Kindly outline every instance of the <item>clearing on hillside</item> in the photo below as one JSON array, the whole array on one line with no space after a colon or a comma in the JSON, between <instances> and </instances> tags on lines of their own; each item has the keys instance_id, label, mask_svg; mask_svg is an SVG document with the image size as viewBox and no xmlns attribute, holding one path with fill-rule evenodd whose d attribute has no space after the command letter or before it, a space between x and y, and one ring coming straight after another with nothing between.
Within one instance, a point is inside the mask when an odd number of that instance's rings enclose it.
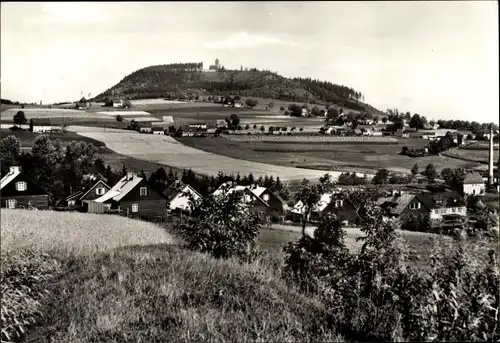
<instances>
[{"instance_id":1,"label":"clearing on hillside","mask_svg":"<svg viewBox=\"0 0 500 343\"><path fill-rule=\"evenodd\" d=\"M55 251L62 254L85 255L98 252L109 251L115 248L134 245L167 244L172 243L172 237L162 228L154 224L112 215L104 215L85 213L45 211L35 211L12 209L1 209L1 248L2 252L24 248L31 248L38 251Z\"/></svg>"}]
</instances>

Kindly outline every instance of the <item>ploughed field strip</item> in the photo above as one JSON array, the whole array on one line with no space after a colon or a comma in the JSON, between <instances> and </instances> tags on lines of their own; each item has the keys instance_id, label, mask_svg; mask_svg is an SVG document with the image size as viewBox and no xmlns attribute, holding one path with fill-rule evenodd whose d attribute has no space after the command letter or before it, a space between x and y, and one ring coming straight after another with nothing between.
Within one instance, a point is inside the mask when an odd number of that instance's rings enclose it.
<instances>
[{"instance_id":1,"label":"ploughed field strip","mask_svg":"<svg viewBox=\"0 0 500 343\"><path fill-rule=\"evenodd\" d=\"M108 148L116 152L136 159L149 161L184 169L190 169L199 174L215 175L220 171L229 174L239 174L243 175L251 173L258 177L268 175L278 176L283 180L294 180L306 178L311 179L317 179L325 174L325 171L301 169L292 167L277 166L268 164L236 159L215 154L189 147L168 136L146 135L121 130L77 127L76 131L81 135L104 142ZM329 172L334 177L338 177L341 172Z\"/></svg>"}]
</instances>

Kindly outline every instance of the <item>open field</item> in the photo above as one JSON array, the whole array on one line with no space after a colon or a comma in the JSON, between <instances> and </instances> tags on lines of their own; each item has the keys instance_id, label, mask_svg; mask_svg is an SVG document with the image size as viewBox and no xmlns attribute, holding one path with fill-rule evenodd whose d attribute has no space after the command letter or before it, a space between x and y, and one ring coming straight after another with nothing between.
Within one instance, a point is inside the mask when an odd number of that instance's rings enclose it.
<instances>
[{"instance_id":1,"label":"open field","mask_svg":"<svg viewBox=\"0 0 500 343\"><path fill-rule=\"evenodd\" d=\"M137 220L128 219L123 217L108 215L101 215L85 213L1 209L1 248L3 253L9 250L14 250L22 248L27 248L37 251L55 252L65 255L86 255L98 252L110 251L115 248L132 245L165 244L171 243L172 238L165 230L153 224Z\"/></svg>"},{"instance_id":2,"label":"open field","mask_svg":"<svg viewBox=\"0 0 500 343\"><path fill-rule=\"evenodd\" d=\"M85 141L93 144L99 148L97 156L103 160L106 165L110 165L115 170L121 170L124 164L128 171L140 172L142 170L146 172L155 172L159 167L170 168L175 173L176 171L179 175L182 173L182 169L177 168L148 161L135 159L125 155L119 154L107 148L103 142L87 137L80 135L73 131L68 131L64 133L50 134L47 136L53 140L60 139L64 146L72 141ZM0 129L0 140L10 135L16 136L20 142L21 151L30 151L34 140L38 136L28 131L17 130L13 131L6 129ZM103 128L91 128L93 129L105 132ZM74 127L68 127L71 129L77 131L78 129ZM114 129L105 129L109 131ZM118 132L122 132L121 130L117 130Z\"/></svg>"},{"instance_id":3,"label":"open field","mask_svg":"<svg viewBox=\"0 0 500 343\"><path fill-rule=\"evenodd\" d=\"M348 137L325 135L310 136L302 135L262 135L223 135L222 137L229 140L241 142L257 142L284 143L305 143L309 144L320 143L359 144L367 143L376 144L399 144L397 139L389 137L364 137L352 136Z\"/></svg>"},{"instance_id":4,"label":"open field","mask_svg":"<svg viewBox=\"0 0 500 343\"><path fill-rule=\"evenodd\" d=\"M474 149L468 148L459 148L457 149L453 149L443 153L443 155L460 159L462 159L465 161L475 162L482 163L488 163L489 159L489 149L482 149L478 148ZM493 153L494 157L493 159L495 164L496 164L499 158L499 150L495 149Z\"/></svg>"},{"instance_id":5,"label":"open field","mask_svg":"<svg viewBox=\"0 0 500 343\"><path fill-rule=\"evenodd\" d=\"M202 150L234 158L283 166L304 167L315 169L366 172L373 172L378 169L383 168L397 172L409 173L412 167L417 163L422 169L432 162L439 171L447 167L453 168L462 167L477 167L478 164L442 156L435 156L415 158L399 155L402 147L418 148L425 147L428 142L424 140L411 138L407 139L398 139L399 144L336 144L328 143L306 144L294 142L238 142L220 137L214 138L188 137L176 137L177 140L189 146Z\"/></svg>"},{"instance_id":6,"label":"open field","mask_svg":"<svg viewBox=\"0 0 500 343\"><path fill-rule=\"evenodd\" d=\"M31 148L34 140L38 135L33 133L29 131L19 130L12 131L8 129L0 129L0 140L8 136L13 135L19 139L21 148ZM106 146L102 142L89 138L78 135L76 133L68 131L64 133L48 134L51 140L55 140L59 139L63 144L68 143L75 140L80 141L85 141L93 144L98 147L102 147Z\"/></svg>"},{"instance_id":7,"label":"open field","mask_svg":"<svg viewBox=\"0 0 500 343\"><path fill-rule=\"evenodd\" d=\"M324 171L307 170L273 165L230 158L189 147L168 136L145 135L127 131L119 132L96 132L96 130L82 131L79 134L104 142L107 147L120 154L126 155L136 159L140 159L184 169L190 168L195 172L202 174L215 175L220 171L229 174L244 174L253 173L255 177L267 175L279 176L283 180L299 180L303 178L316 179L324 175ZM331 172L335 178L340 173Z\"/></svg>"},{"instance_id":8,"label":"open field","mask_svg":"<svg viewBox=\"0 0 500 343\"><path fill-rule=\"evenodd\" d=\"M4 111L0 113L0 119L3 121L12 121L14 115L20 110L24 112L28 120L35 118L67 118L68 120L74 118L103 119L107 118L106 114L98 113L92 113L85 111L81 110L65 109L56 108L52 109L44 108L27 108L23 109L11 109Z\"/></svg>"}]
</instances>

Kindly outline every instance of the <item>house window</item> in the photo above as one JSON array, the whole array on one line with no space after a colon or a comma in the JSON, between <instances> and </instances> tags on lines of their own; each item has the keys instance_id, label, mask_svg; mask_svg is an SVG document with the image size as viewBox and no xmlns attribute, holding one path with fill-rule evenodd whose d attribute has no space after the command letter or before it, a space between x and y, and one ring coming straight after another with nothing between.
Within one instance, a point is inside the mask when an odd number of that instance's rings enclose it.
<instances>
[{"instance_id":1,"label":"house window","mask_svg":"<svg viewBox=\"0 0 500 343\"><path fill-rule=\"evenodd\" d=\"M25 191L27 189L27 185L26 182L22 181L16 183L16 190L19 191Z\"/></svg>"},{"instance_id":2,"label":"house window","mask_svg":"<svg viewBox=\"0 0 500 343\"><path fill-rule=\"evenodd\" d=\"M335 207L342 207L343 203L343 200L336 200L335 203Z\"/></svg>"},{"instance_id":3,"label":"house window","mask_svg":"<svg viewBox=\"0 0 500 343\"><path fill-rule=\"evenodd\" d=\"M96 190L96 194L99 195L104 195L105 193L105 189L103 188L97 188Z\"/></svg>"},{"instance_id":4,"label":"house window","mask_svg":"<svg viewBox=\"0 0 500 343\"><path fill-rule=\"evenodd\" d=\"M138 212L138 205L139 204L135 203L133 204L132 204L131 208L132 212Z\"/></svg>"},{"instance_id":5,"label":"house window","mask_svg":"<svg viewBox=\"0 0 500 343\"><path fill-rule=\"evenodd\" d=\"M452 208L452 213L456 213L456 208Z\"/></svg>"},{"instance_id":6,"label":"house window","mask_svg":"<svg viewBox=\"0 0 500 343\"><path fill-rule=\"evenodd\" d=\"M472 191L472 194L476 194L476 192L474 188Z\"/></svg>"},{"instance_id":7,"label":"house window","mask_svg":"<svg viewBox=\"0 0 500 343\"><path fill-rule=\"evenodd\" d=\"M17 203L15 199L9 199L7 202L7 208L12 209L16 208L16 203Z\"/></svg>"},{"instance_id":8,"label":"house window","mask_svg":"<svg viewBox=\"0 0 500 343\"><path fill-rule=\"evenodd\" d=\"M147 187L141 187L140 190L140 196L147 196Z\"/></svg>"},{"instance_id":9,"label":"house window","mask_svg":"<svg viewBox=\"0 0 500 343\"><path fill-rule=\"evenodd\" d=\"M410 203L409 208L409 209L413 210L420 209L420 203L418 202L416 203Z\"/></svg>"},{"instance_id":10,"label":"house window","mask_svg":"<svg viewBox=\"0 0 500 343\"><path fill-rule=\"evenodd\" d=\"M270 198L268 194L264 194L263 196L263 200L267 202L268 200L269 202L269 198Z\"/></svg>"}]
</instances>

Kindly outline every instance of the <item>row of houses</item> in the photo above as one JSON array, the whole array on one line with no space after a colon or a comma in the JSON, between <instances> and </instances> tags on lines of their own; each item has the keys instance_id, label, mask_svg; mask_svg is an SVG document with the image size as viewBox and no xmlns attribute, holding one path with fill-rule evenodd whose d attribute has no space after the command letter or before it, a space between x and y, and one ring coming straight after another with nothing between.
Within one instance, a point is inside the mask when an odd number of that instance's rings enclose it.
<instances>
[{"instance_id":1,"label":"row of houses","mask_svg":"<svg viewBox=\"0 0 500 343\"><path fill-rule=\"evenodd\" d=\"M134 173L129 172L113 186L108 185L105 179L99 176L88 179L87 185L69 196L66 200L68 208L79 209L85 212L100 213L113 213L147 219L152 219L166 216L173 211L188 211L190 207L188 192L195 200L202 198L200 194L190 186L179 181L168 186L165 191L159 192L144 178ZM424 191L402 191L390 190L377 200L377 204L385 210L387 218L399 218L409 215L427 214L432 227L461 225L466 221L467 213L464 197L455 191L449 191L432 193ZM241 201L246 204L253 204L252 209L262 215L285 218L300 223L304 210L304 204L299 200L291 209L282 198L267 188L254 185L244 186L231 183L225 183L212 193L217 198L236 192L241 194ZM9 173L1 179L1 206L8 208L29 208L46 209L50 208L50 195L23 173L19 167L11 167ZM345 225L355 225L359 223L358 209L360 205L339 189L323 194L317 204L313 206L310 221L314 222L327 213L335 214ZM467 178L464 187L465 194L484 194L484 183L481 176L475 175Z\"/></svg>"}]
</instances>

